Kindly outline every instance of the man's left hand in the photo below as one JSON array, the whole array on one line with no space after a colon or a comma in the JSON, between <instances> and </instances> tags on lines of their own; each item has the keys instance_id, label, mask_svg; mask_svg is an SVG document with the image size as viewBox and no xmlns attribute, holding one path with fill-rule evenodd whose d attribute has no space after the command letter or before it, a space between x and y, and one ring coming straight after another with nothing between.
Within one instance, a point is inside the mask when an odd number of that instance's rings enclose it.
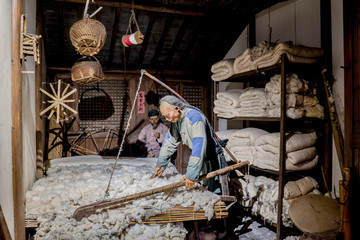
<instances>
[{"instance_id":1,"label":"man's left hand","mask_svg":"<svg viewBox=\"0 0 360 240\"><path fill-rule=\"evenodd\" d=\"M187 181L185 183L185 187L188 189L190 189L194 186L195 182L195 181L189 179L184 176L184 180Z\"/></svg>"}]
</instances>

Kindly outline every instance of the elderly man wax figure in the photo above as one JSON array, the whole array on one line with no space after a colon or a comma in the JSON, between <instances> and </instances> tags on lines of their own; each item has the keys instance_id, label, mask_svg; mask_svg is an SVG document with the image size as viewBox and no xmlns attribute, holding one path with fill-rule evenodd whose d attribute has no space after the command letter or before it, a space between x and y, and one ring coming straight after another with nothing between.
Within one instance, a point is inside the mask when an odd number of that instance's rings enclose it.
<instances>
[{"instance_id":1,"label":"elderly man wax figure","mask_svg":"<svg viewBox=\"0 0 360 240\"><path fill-rule=\"evenodd\" d=\"M144 143L148 153L147 157L158 157L159 155L160 149L163 142L168 129L164 124L160 122L159 111L154 109L148 112L148 115L150 123L143 128L140 133L137 139Z\"/></svg>"},{"instance_id":2,"label":"elderly man wax figure","mask_svg":"<svg viewBox=\"0 0 360 240\"><path fill-rule=\"evenodd\" d=\"M187 170L184 178L186 181L186 187L191 188L199 178L202 175L214 170L219 169L219 161L215 149L215 142L211 137L210 128L204 115L196 108L185 103L176 97L169 95L160 99L160 111L162 114L171 124L169 131L166 136L160 152L155 170L155 175L161 176L169 162L172 155L176 152L178 144L181 141L190 148L192 152L188 162ZM216 179L209 179L202 182L203 185L208 187L208 190L216 193L220 193L220 186L219 179L217 176Z\"/></svg>"}]
</instances>

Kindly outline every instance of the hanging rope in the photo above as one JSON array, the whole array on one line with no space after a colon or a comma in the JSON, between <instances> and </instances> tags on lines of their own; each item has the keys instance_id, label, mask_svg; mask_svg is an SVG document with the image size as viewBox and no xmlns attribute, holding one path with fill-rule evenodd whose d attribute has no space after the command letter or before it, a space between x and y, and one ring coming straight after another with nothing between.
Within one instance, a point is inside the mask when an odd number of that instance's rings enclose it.
<instances>
[{"instance_id":1,"label":"hanging rope","mask_svg":"<svg viewBox=\"0 0 360 240\"><path fill-rule=\"evenodd\" d=\"M139 78L138 88L137 88L136 92L132 106L127 123L122 139L119 150L117 155L116 160L113 166L111 174L107 187L105 191L104 198L105 199L108 193L114 171L116 167L117 162L121 153L125 140L126 134L129 128L131 119L133 113L134 107L135 109L136 102L142 81L143 75L145 71L146 70L141 70L141 75Z\"/></svg>"},{"instance_id":2,"label":"hanging rope","mask_svg":"<svg viewBox=\"0 0 360 240\"><path fill-rule=\"evenodd\" d=\"M135 24L136 26L137 31L140 31L139 26L137 22L135 13L133 9L132 8L130 17L129 21L128 26L126 33L127 34L128 34L130 30L130 34L132 34L132 27L131 29L132 24Z\"/></svg>"},{"instance_id":3,"label":"hanging rope","mask_svg":"<svg viewBox=\"0 0 360 240\"><path fill-rule=\"evenodd\" d=\"M140 30L135 14L134 9L134 1L132 1L132 6L131 13L126 33L122 38L122 42L125 47L127 47L133 45L141 44L143 41L144 37ZM132 28L132 24L135 24L136 26L136 30L133 34Z\"/></svg>"}]
</instances>

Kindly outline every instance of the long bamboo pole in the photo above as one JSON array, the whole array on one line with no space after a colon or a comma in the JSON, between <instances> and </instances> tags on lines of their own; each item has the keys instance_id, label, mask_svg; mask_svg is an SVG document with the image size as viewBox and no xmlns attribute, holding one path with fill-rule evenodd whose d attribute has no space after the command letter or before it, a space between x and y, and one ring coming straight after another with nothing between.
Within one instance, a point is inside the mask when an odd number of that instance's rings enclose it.
<instances>
[{"instance_id":1,"label":"long bamboo pole","mask_svg":"<svg viewBox=\"0 0 360 240\"><path fill-rule=\"evenodd\" d=\"M184 98L171 88L161 81L149 73L145 71L144 74L150 78L151 79L158 83L162 86L164 87L171 92L180 99L184 102L188 104L189 104ZM229 149L226 146L224 149L234 161L234 162L238 163L239 162ZM215 132L214 134L218 141L222 140L217 136L217 135Z\"/></svg>"},{"instance_id":2,"label":"long bamboo pole","mask_svg":"<svg viewBox=\"0 0 360 240\"><path fill-rule=\"evenodd\" d=\"M328 83L327 76L327 69L323 69L322 72L325 90L325 95L326 95L329 112L332 129L334 136L334 140L340 166L341 172L343 179L345 178L344 167L344 141L338 117L336 110L336 106L335 106L333 97L331 91L331 89Z\"/></svg>"},{"instance_id":3,"label":"long bamboo pole","mask_svg":"<svg viewBox=\"0 0 360 240\"><path fill-rule=\"evenodd\" d=\"M167 191L174 190L180 187L185 186L185 180L178 182L174 183L157 188L134 194L114 200L110 200L92 203L92 204L82 206L75 210L73 217L78 221L85 217L87 217L95 213L96 210L101 209L113 207L122 203L141 198ZM226 173L245 166L249 164L249 160L244 162L241 162L209 173L199 178L196 182L202 181L216 176L225 174Z\"/></svg>"}]
</instances>

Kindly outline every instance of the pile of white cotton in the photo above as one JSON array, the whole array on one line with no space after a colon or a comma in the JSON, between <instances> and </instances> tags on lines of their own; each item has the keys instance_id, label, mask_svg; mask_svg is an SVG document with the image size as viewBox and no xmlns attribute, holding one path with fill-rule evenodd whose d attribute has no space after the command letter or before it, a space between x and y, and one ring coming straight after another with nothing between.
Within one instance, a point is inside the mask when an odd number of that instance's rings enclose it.
<instances>
[{"instance_id":1,"label":"pile of white cotton","mask_svg":"<svg viewBox=\"0 0 360 240\"><path fill-rule=\"evenodd\" d=\"M197 209L203 209L209 220L214 214L213 205L220 200L219 196L201 188L187 190L183 187L171 192L161 193L125 203L115 208L100 211L77 222L73 217L74 211L81 206L104 200L104 193L110 178L114 159L104 160L97 156L82 156L54 160L47 172L47 176L35 182L31 191L26 192L26 219L36 219L39 224L35 238L39 239L184 239L187 232L181 223L156 224L142 224L143 220L172 208L179 204L185 207L193 206ZM138 159L119 159L112 178L109 190L109 195L106 200L116 199L183 180L183 176L178 174L174 166L169 166L165 171L162 178L149 179L155 170L156 159L148 158ZM131 222L138 222L132 225Z\"/></svg>"}]
</instances>

